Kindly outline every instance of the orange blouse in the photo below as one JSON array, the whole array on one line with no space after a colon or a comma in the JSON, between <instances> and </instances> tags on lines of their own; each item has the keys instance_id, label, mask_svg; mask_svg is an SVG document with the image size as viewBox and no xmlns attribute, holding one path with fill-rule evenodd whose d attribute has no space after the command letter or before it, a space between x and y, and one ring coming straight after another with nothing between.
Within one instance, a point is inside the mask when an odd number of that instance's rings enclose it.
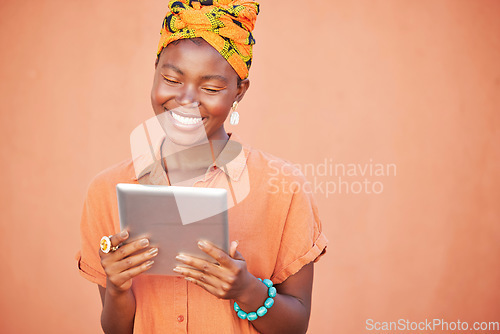
<instances>
[{"instance_id":1,"label":"orange blouse","mask_svg":"<svg viewBox=\"0 0 500 334\"><path fill-rule=\"evenodd\" d=\"M298 169L283 160L244 145L238 156L229 151L233 145L226 145L217 159L202 178L194 183L195 187L225 188L233 201L228 212L230 241L239 240L238 250L246 260L249 272L259 278L270 278L275 284L279 284L300 270L304 265L317 260L326 250L327 240L323 233L314 200L303 176ZM132 288L136 299L136 310L134 326L134 333L258 333L249 321L239 319L233 309L232 301L219 299L197 286L180 277L142 274L134 279ZM100 263L99 242L102 236L118 233L120 229L116 193L116 183L169 184L166 173L159 162L146 167L136 177L137 161L135 167L131 158L105 170L96 176L90 184L84 206L81 224L81 250L77 255L78 265L81 275L90 281L106 287L106 276ZM218 161L224 161L224 155L233 157L228 164L218 166ZM232 134L228 144L233 144L238 140Z\"/></svg>"}]
</instances>

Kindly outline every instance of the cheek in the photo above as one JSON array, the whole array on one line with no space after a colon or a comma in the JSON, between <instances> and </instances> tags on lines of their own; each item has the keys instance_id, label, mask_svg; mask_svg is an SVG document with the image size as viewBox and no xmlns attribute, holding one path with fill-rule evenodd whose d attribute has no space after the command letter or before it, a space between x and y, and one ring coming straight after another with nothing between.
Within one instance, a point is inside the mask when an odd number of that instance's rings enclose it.
<instances>
[{"instance_id":1,"label":"cheek","mask_svg":"<svg viewBox=\"0 0 500 334\"><path fill-rule=\"evenodd\" d=\"M225 119L231 110L231 106L233 102L231 99L226 98L222 98L220 99L214 99L214 101L206 102L210 110L210 114L214 117L220 118L224 118Z\"/></svg>"},{"instance_id":2,"label":"cheek","mask_svg":"<svg viewBox=\"0 0 500 334\"><path fill-rule=\"evenodd\" d=\"M160 84L160 85L154 83L152 88L151 91L151 102L153 107L155 111L155 113L162 112L163 112L163 106L162 106L168 99L168 90Z\"/></svg>"},{"instance_id":3,"label":"cheek","mask_svg":"<svg viewBox=\"0 0 500 334\"><path fill-rule=\"evenodd\" d=\"M151 91L151 98L153 103L156 103L161 102L162 99L165 94L159 85L155 84L154 84Z\"/></svg>"}]
</instances>

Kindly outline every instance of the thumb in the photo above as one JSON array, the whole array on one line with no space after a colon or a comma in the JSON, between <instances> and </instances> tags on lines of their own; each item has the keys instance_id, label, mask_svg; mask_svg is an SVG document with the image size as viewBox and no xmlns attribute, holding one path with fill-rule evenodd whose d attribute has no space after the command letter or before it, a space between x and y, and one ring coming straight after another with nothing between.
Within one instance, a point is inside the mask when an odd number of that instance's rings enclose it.
<instances>
[{"instance_id":1,"label":"thumb","mask_svg":"<svg viewBox=\"0 0 500 334\"><path fill-rule=\"evenodd\" d=\"M234 255L233 258L233 259L238 260L245 261L245 260L240 252L236 250Z\"/></svg>"},{"instance_id":2,"label":"thumb","mask_svg":"<svg viewBox=\"0 0 500 334\"><path fill-rule=\"evenodd\" d=\"M238 241L233 241L231 243L229 255L234 259L239 260L243 260L244 262L244 259L240 252L237 249L238 245L239 245Z\"/></svg>"},{"instance_id":3,"label":"thumb","mask_svg":"<svg viewBox=\"0 0 500 334\"><path fill-rule=\"evenodd\" d=\"M235 255L235 254L237 250L236 250L239 244L240 243L236 240L234 241L232 241L230 245L229 254L233 259Z\"/></svg>"}]
</instances>

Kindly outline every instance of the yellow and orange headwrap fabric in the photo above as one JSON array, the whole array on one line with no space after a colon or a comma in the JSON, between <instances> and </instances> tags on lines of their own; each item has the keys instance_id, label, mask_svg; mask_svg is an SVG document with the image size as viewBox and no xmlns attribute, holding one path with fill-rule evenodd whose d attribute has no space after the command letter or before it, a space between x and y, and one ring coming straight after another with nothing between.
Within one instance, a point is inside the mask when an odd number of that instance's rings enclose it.
<instances>
[{"instance_id":1,"label":"yellow and orange headwrap fabric","mask_svg":"<svg viewBox=\"0 0 500 334\"><path fill-rule=\"evenodd\" d=\"M163 49L170 43L177 40L201 37L213 47L229 62L241 79L245 79L248 75L252 60L252 47L255 43L252 33L259 10L259 4L253 1L237 0L174 0L169 2L169 11L163 22L157 54L158 58Z\"/></svg>"}]
</instances>

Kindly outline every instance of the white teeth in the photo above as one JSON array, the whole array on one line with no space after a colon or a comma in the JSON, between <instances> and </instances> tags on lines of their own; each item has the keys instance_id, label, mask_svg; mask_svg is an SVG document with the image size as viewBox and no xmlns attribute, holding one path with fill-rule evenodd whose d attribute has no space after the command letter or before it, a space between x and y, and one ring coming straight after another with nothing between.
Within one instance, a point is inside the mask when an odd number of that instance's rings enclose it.
<instances>
[{"instance_id":1,"label":"white teeth","mask_svg":"<svg viewBox=\"0 0 500 334\"><path fill-rule=\"evenodd\" d=\"M171 112L172 117L177 121L183 124L190 125L197 124L203 121L201 117L184 117L177 114L173 112Z\"/></svg>"}]
</instances>

